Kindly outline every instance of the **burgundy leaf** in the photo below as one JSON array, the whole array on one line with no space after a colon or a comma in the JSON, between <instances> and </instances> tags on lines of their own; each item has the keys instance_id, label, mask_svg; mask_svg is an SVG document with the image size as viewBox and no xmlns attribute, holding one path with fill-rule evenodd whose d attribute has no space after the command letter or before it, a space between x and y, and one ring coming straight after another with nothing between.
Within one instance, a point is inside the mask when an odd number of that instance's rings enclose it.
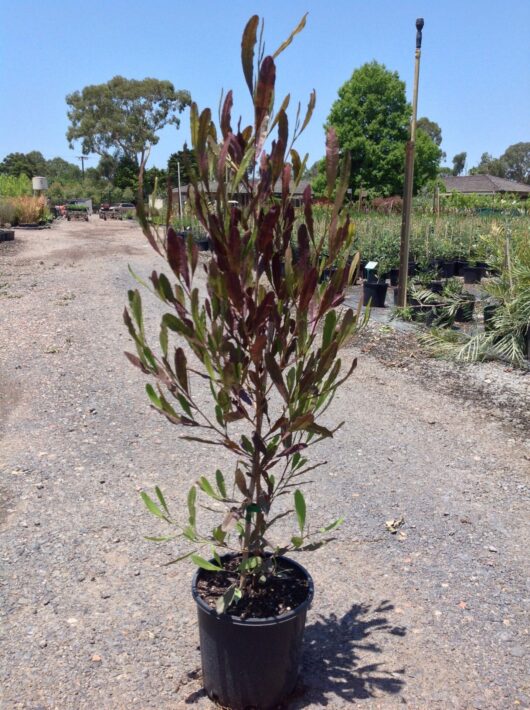
<instances>
[{"instance_id":1,"label":"burgundy leaf","mask_svg":"<svg viewBox=\"0 0 530 710\"><path fill-rule=\"evenodd\" d=\"M253 78L254 52L257 36L257 30L259 23L259 18L257 15L253 15L249 20L245 28L242 39L241 52L242 66L247 85L252 96L253 93Z\"/></svg>"},{"instance_id":2,"label":"burgundy leaf","mask_svg":"<svg viewBox=\"0 0 530 710\"><path fill-rule=\"evenodd\" d=\"M167 234L167 256L168 262L173 271L178 278L183 278L189 288L190 282L188 264L185 245L182 237L178 235L172 227L169 227Z\"/></svg>"},{"instance_id":3,"label":"burgundy leaf","mask_svg":"<svg viewBox=\"0 0 530 710\"><path fill-rule=\"evenodd\" d=\"M255 107L255 131L258 136L261 132L262 124L265 118L269 113L274 90L276 73L275 64L271 56L266 56L263 61L260 68L254 101Z\"/></svg>"},{"instance_id":4,"label":"burgundy leaf","mask_svg":"<svg viewBox=\"0 0 530 710\"><path fill-rule=\"evenodd\" d=\"M233 94L232 90L229 90L225 98L222 109L221 114L221 131L225 141L228 135L232 133L231 122L231 112L233 104Z\"/></svg>"},{"instance_id":5,"label":"burgundy leaf","mask_svg":"<svg viewBox=\"0 0 530 710\"><path fill-rule=\"evenodd\" d=\"M307 444L303 443L299 443L291 446L290 446L282 451L278 456L288 456L304 449L307 448Z\"/></svg>"},{"instance_id":6,"label":"burgundy leaf","mask_svg":"<svg viewBox=\"0 0 530 710\"><path fill-rule=\"evenodd\" d=\"M148 374L149 374L149 370L145 367L139 358L135 355L129 352L124 352L125 355L133 365L139 368L143 373Z\"/></svg>"}]
</instances>

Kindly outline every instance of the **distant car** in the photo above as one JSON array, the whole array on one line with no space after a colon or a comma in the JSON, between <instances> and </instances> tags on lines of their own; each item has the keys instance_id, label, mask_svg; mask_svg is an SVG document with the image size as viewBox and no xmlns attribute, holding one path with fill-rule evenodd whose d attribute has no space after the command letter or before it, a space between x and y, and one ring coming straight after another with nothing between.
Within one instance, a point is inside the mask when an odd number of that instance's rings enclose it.
<instances>
[{"instance_id":1,"label":"distant car","mask_svg":"<svg viewBox=\"0 0 530 710\"><path fill-rule=\"evenodd\" d=\"M123 212L135 211L135 206L133 203L129 202L119 202L121 203L117 203L114 207L120 211Z\"/></svg>"}]
</instances>

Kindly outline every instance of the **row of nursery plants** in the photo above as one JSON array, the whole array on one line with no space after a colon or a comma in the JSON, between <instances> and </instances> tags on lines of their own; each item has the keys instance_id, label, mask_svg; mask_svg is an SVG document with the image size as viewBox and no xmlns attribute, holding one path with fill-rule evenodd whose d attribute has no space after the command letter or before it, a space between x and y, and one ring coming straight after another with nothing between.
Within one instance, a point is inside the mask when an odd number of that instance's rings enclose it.
<instances>
[{"instance_id":1,"label":"row of nursery plants","mask_svg":"<svg viewBox=\"0 0 530 710\"><path fill-rule=\"evenodd\" d=\"M433 329L421 337L421 341L434 355L459 361L472 362L496 358L526 369L530 366L530 241L520 235L516 240L501 227L496 227L490 234L491 261L497 265L494 276L481 283L481 303L483 311L483 328L476 328L469 333L452 328L455 318L455 311L466 298L468 303L475 298L464 290L460 298L440 302L436 295L428 288L415 295L418 304L430 310Z\"/></svg>"},{"instance_id":2,"label":"row of nursery plants","mask_svg":"<svg viewBox=\"0 0 530 710\"><path fill-rule=\"evenodd\" d=\"M14 197L0 197L0 225L5 225L14 226L26 224L37 224L51 221L51 214L45 198L41 196L37 197L29 195L23 195Z\"/></svg>"},{"instance_id":3,"label":"row of nursery plants","mask_svg":"<svg viewBox=\"0 0 530 710\"><path fill-rule=\"evenodd\" d=\"M498 261L494 233L498 228L510 235L514 243L530 240L530 225L528 217L519 215L506 215L502 217L489 215L459 214L438 216L414 213L411 222L410 247L410 261L415 263L420 270L428 270L436 260L459 260L471 265L485 263L494 266ZM399 266L399 257L401 226L401 215L390 215L353 212L352 218L355 234L353 249L360 252L362 260L378 262L380 274L385 274ZM326 207L315 207L315 229L324 239L330 223L330 210Z\"/></svg>"}]
</instances>

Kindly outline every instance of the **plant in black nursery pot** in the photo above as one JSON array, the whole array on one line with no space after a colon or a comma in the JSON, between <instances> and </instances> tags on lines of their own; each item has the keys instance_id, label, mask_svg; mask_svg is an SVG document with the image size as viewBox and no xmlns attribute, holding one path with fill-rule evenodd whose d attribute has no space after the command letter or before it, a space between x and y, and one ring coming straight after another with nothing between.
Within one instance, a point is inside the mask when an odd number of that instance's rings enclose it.
<instances>
[{"instance_id":1,"label":"plant in black nursery pot","mask_svg":"<svg viewBox=\"0 0 530 710\"><path fill-rule=\"evenodd\" d=\"M335 132L329 131L326 144L328 196L336 194L328 233L315 235L310 186L305 189L301 211L296 215L292 193L300 183L306 165L293 146L310 119L316 99L312 92L305 116L298 110L291 128L287 117L288 95L275 114L273 107L277 57L305 25L305 18L273 55L266 55L261 43L258 16L251 17L244 31L241 48L243 71L252 101L253 126L232 125L232 91L226 93L216 128L209 109L191 108L191 133L198 169L192 180L191 200L194 212L209 237L212 253L200 263L196 244L191 236L185 239L169 228L162 238L151 230L138 200L138 217L149 243L166 261L172 273L151 273L152 289L168 310L161 318L158 349L148 345L139 290L130 291L124 318L137 350L127 357L155 382L146 386L151 406L184 431L183 440L225 448L234 455L234 466L230 476L217 469L210 478L199 474L189 490L185 514L174 515L161 489L141 494L149 512L174 528L174 534L156 540L178 539L177 559L189 558L198 568L191 587L198 609L204 687L210 697L231 708L273 708L292 691L296 682L306 612L312 600L313 586L308 572L286 554L312 551L329 541L342 519L310 525L303 489L310 473L318 488L318 463L309 462L309 449L338 430L320 423L338 388L355 371L355 359L343 366L338 350L361 324L353 310L343 307L344 291L356 275L358 257L351 261L353 226L340 208L348 185L349 151L339 167L339 147ZM201 497L204 508L213 499L208 518L221 507L225 508L212 530L204 530L196 514ZM235 205L232 196L243 191L249 196L245 205ZM299 253L293 262L290 242L296 238ZM330 279L320 282L321 273L334 266ZM279 200L273 193L278 180L282 187ZM285 533L290 515L295 528ZM217 185L213 198L210 185Z\"/></svg>"}]
</instances>

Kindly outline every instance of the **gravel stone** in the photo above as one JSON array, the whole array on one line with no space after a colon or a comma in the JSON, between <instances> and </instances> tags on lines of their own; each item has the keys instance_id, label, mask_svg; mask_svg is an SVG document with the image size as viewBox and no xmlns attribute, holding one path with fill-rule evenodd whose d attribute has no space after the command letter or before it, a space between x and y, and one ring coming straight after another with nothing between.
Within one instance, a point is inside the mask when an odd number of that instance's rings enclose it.
<instances>
[{"instance_id":1,"label":"gravel stone","mask_svg":"<svg viewBox=\"0 0 530 710\"><path fill-rule=\"evenodd\" d=\"M162 265L134 222L104 222L93 216L88 223L58 222L49 230L16 232L15 241L0 244L0 437L0 525L2 537L2 586L0 590L0 683L4 708L171 710L177 708L214 709L202 690L196 611L190 592L192 565L162 566L182 552L182 542L155 545L143 537L167 534L167 527L146 513L138 492L160 486L174 512L185 514L186 493L192 481L221 467L228 477L233 462L229 453L179 440L177 428L150 410L143 374L129 365L122 352L134 348L121 319L129 288L138 288L127 267L144 278ZM528 600L526 582L529 546L530 378L522 372L491 362L472 367L426 359L418 348L414 332L375 320L363 335L346 347L343 360L359 357L356 371L337 396L323 424L346 422L333 438L315 447L314 461L327 460L306 488L308 523L317 528L343 515L346 520L332 545L301 559L314 577L316 595L307 619L301 676L288 710L363 708L387 710L402 706L440 710L474 707L495 710L526 704L519 691L527 682L525 650ZM156 347L161 304L144 294L146 329ZM405 522L395 536L386 531L384 522L403 516ZM294 532L284 520L276 533L279 539ZM197 385L197 397L205 402L209 392Z\"/></svg>"}]
</instances>

